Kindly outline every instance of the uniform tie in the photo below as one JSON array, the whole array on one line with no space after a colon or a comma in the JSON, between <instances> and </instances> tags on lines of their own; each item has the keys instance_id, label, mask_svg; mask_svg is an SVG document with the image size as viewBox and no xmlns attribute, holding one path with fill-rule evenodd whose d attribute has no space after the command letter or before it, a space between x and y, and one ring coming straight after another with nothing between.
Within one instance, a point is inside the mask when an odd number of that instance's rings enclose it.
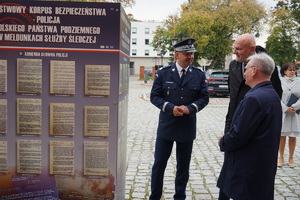
<instances>
[{"instance_id":1,"label":"uniform tie","mask_svg":"<svg viewBox=\"0 0 300 200\"><path fill-rule=\"evenodd\" d=\"M180 71L182 72L181 79L181 83L183 83L183 81L186 75L186 71L187 70L183 69Z\"/></svg>"}]
</instances>

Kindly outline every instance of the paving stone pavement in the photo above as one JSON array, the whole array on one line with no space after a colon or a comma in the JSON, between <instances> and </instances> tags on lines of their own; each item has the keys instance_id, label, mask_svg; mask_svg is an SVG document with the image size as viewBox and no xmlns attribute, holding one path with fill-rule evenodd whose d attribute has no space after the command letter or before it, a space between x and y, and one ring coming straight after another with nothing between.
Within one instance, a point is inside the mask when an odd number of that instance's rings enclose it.
<instances>
[{"instance_id":1,"label":"paving stone pavement","mask_svg":"<svg viewBox=\"0 0 300 200\"><path fill-rule=\"evenodd\" d=\"M136 76L130 76L129 91L129 101L127 149L126 183L125 194L126 200L145 200L149 198L150 192L150 178L153 159L154 148L159 110L151 104L148 98L152 86L151 82L145 83ZM229 100L228 98L210 98L210 104L197 114L197 137L194 142L193 152L190 169L190 176L187 188L187 200L212 200L217 199L219 190L216 186L216 182L223 162L223 153L218 150L217 139L223 132L225 117ZM275 200L300 200L300 143L298 138L294 158L296 167L292 169L286 163L282 168L278 168L275 183ZM176 161L175 154L175 145L173 151L168 163L165 173L164 188L162 200L169 200L173 199ZM286 153L288 153L288 148L286 147ZM288 158L288 154L286 154L285 158Z\"/></svg>"}]
</instances>

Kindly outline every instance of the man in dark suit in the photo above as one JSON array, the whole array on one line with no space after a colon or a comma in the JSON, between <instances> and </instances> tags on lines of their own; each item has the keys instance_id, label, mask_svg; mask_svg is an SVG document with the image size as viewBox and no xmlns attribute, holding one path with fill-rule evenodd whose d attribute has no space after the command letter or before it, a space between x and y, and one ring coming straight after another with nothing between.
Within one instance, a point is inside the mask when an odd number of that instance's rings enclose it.
<instances>
[{"instance_id":1,"label":"man in dark suit","mask_svg":"<svg viewBox=\"0 0 300 200\"><path fill-rule=\"evenodd\" d=\"M234 48L233 52L236 56L236 59L231 62L229 66L229 81L230 101L226 118L224 133L228 132L231 126L232 118L236 108L245 95L251 88L245 84L245 80L243 76L243 70L248 61L247 60L248 57L256 53L262 52L266 52L266 50L260 46L256 46L255 39L252 35L248 34L244 34L237 37L234 43ZM276 66L274 70L271 77L271 82L274 88L278 94L281 99L282 92L281 83L278 74L278 70Z\"/></svg>"},{"instance_id":2,"label":"man in dark suit","mask_svg":"<svg viewBox=\"0 0 300 200\"><path fill-rule=\"evenodd\" d=\"M229 200L229 198L236 200L274 200L274 185L277 166L277 160L280 137L281 133L282 115L280 99L270 82L270 78L275 66L274 62L271 57L264 53L259 53L249 57L249 61L245 67L244 75L246 84L251 88L237 107L229 131L224 135L219 138L219 142L220 150L226 153L225 159L222 168L217 185L220 189L219 200Z\"/></svg>"},{"instance_id":3,"label":"man in dark suit","mask_svg":"<svg viewBox=\"0 0 300 200\"><path fill-rule=\"evenodd\" d=\"M151 191L150 200L160 200L162 193L164 172L173 147L173 143L176 142L176 147L177 169L175 183L175 192L174 199L181 200L186 198L185 190L189 177L189 169L193 143L196 136L196 113L203 109L208 104L209 98L206 77L204 72L191 64L193 62L195 49L193 43L196 41L190 37L174 45L175 51L176 62L169 66L164 67L158 70L152 87L150 99L152 104L160 109L159 120L154 156L155 160L152 168L151 183Z\"/></svg>"}]
</instances>

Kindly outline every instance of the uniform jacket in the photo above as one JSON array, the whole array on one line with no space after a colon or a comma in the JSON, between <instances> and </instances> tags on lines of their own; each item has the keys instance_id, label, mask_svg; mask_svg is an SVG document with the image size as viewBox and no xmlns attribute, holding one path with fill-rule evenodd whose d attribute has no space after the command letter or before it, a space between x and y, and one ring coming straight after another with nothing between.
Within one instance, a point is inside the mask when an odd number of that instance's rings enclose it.
<instances>
[{"instance_id":1,"label":"uniform jacket","mask_svg":"<svg viewBox=\"0 0 300 200\"><path fill-rule=\"evenodd\" d=\"M299 136L300 128L300 114L296 114L286 113L286 112L288 108L287 104L290 96L292 93L298 97L299 99L296 103L292 105L296 111L297 110L300 109L300 79L296 76L293 82L288 81L286 77L285 76L281 78L282 87L283 91L282 98L281 102L283 115L282 132L284 135L291 136Z\"/></svg>"},{"instance_id":2,"label":"uniform jacket","mask_svg":"<svg viewBox=\"0 0 300 200\"><path fill-rule=\"evenodd\" d=\"M231 128L220 141L220 150L225 152L225 158L221 172L218 181L217 185L227 196L236 200L274 200L274 184L277 167L277 160L281 129L282 117L280 98L273 88L270 81L266 81L261 83L250 89L238 106L235 112Z\"/></svg>"},{"instance_id":3,"label":"uniform jacket","mask_svg":"<svg viewBox=\"0 0 300 200\"><path fill-rule=\"evenodd\" d=\"M157 137L172 141L184 142L193 140L196 136L196 113L204 108L208 104L209 98L205 73L195 66L191 66L190 65L185 77L182 85L181 82L175 63L173 65L162 68L157 71L151 92L150 99L152 104L153 104L160 109L159 120L157 132ZM173 109L176 104L176 106L185 105L189 109L190 113L189 115L184 115L180 117L173 117Z\"/></svg>"},{"instance_id":4,"label":"uniform jacket","mask_svg":"<svg viewBox=\"0 0 300 200\"><path fill-rule=\"evenodd\" d=\"M242 63L235 60L232 60L229 66L229 80L228 82L230 94L230 101L227 114L226 117L225 129L224 133L228 132L230 128L233 116L234 113L236 108L245 95L250 89L250 87L249 86L245 84L245 80L243 76L242 69ZM273 86L275 90L281 99L282 92L281 83L278 74L278 70L276 66L275 69L272 75L271 80Z\"/></svg>"}]
</instances>

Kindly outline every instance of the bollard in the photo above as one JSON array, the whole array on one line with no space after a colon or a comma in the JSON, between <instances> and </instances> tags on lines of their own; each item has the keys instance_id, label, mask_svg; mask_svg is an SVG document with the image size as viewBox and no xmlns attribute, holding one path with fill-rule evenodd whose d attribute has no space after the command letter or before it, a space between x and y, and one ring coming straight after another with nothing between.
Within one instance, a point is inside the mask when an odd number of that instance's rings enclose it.
<instances>
[{"instance_id":1,"label":"bollard","mask_svg":"<svg viewBox=\"0 0 300 200\"><path fill-rule=\"evenodd\" d=\"M144 83L147 83L148 81L148 70L146 68L144 71Z\"/></svg>"}]
</instances>

